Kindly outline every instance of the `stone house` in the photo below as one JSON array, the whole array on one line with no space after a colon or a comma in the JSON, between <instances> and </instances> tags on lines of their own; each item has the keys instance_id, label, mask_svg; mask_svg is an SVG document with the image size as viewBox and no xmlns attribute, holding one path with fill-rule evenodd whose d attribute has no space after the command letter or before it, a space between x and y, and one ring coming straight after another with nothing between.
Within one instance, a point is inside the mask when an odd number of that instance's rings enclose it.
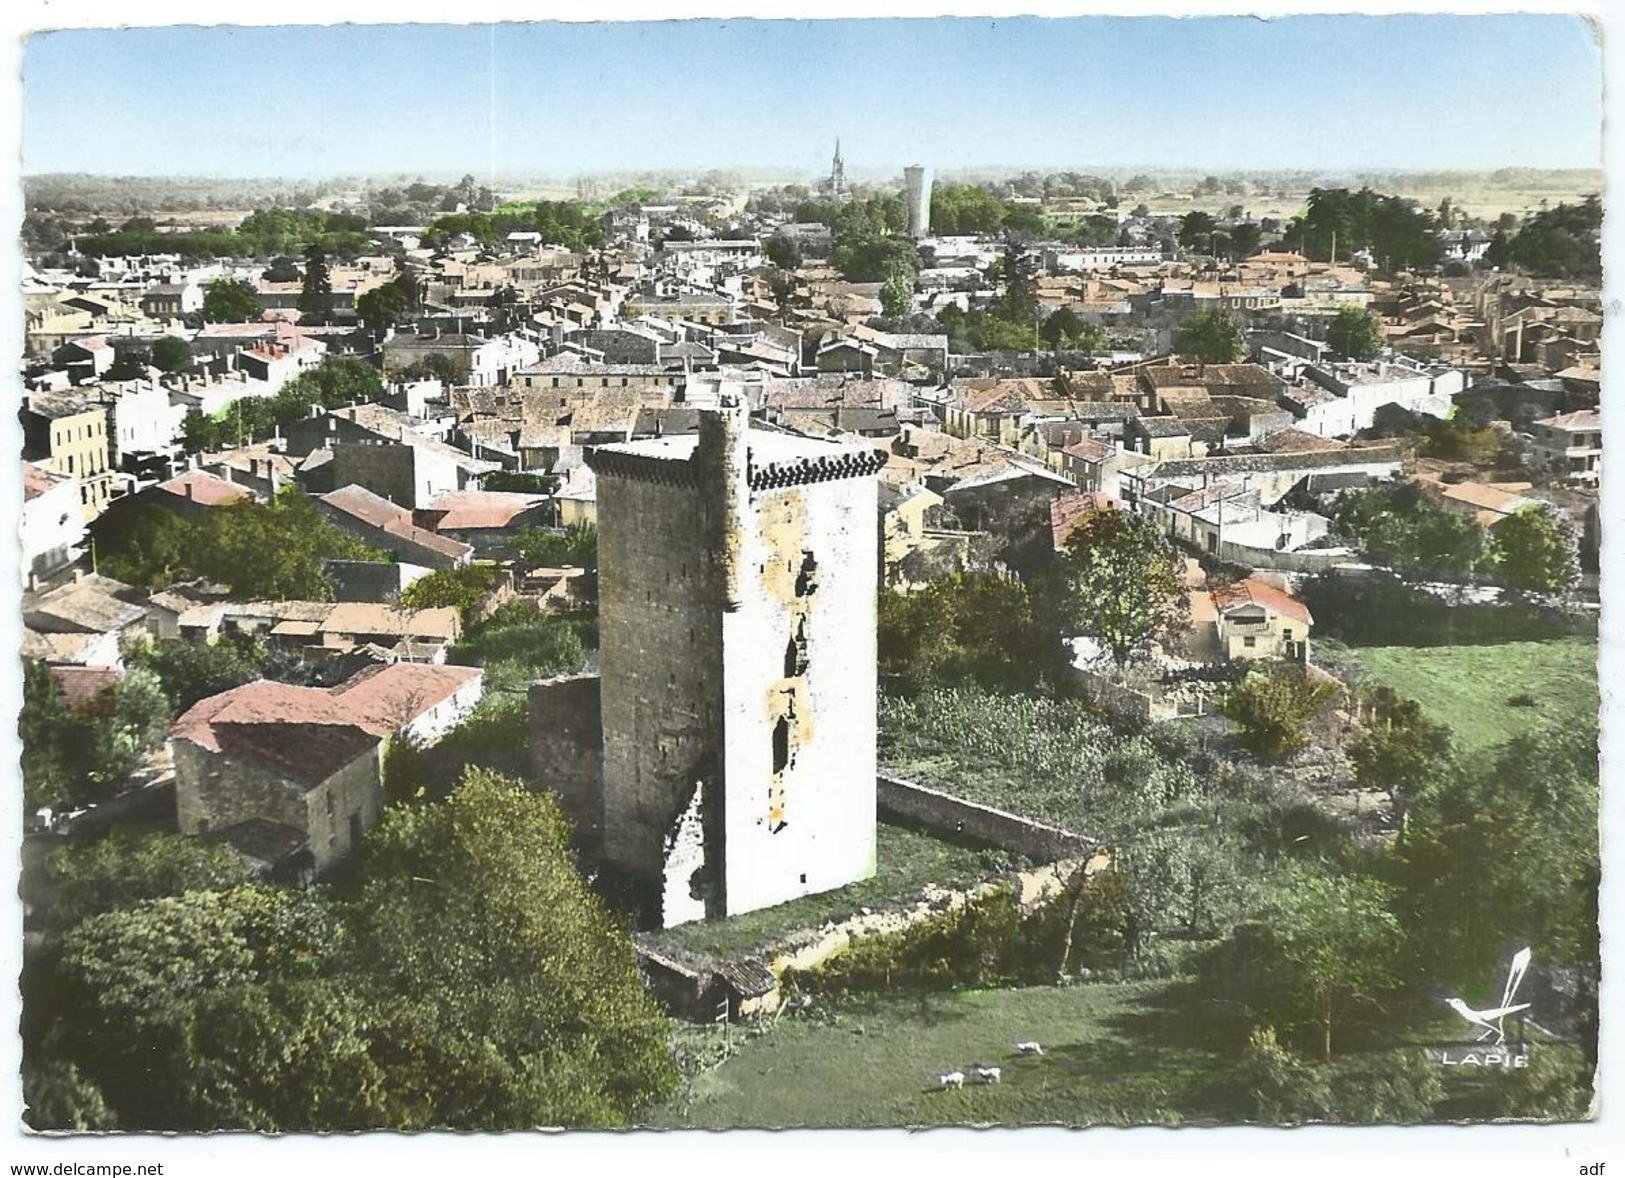
<instances>
[{"instance_id":1,"label":"stone house","mask_svg":"<svg viewBox=\"0 0 1625 1178\"><path fill-rule=\"evenodd\" d=\"M412 511L353 483L313 498L313 506L334 526L372 546L395 553L404 560L434 569L455 567L468 563L474 553L471 545L435 533L414 523Z\"/></svg>"},{"instance_id":2,"label":"stone house","mask_svg":"<svg viewBox=\"0 0 1625 1178\"><path fill-rule=\"evenodd\" d=\"M1188 650L1193 657L1214 660L1280 660L1307 663L1309 658L1309 634L1314 620L1305 606L1287 593L1256 577L1249 577L1233 583L1191 592L1191 633Z\"/></svg>"},{"instance_id":3,"label":"stone house","mask_svg":"<svg viewBox=\"0 0 1625 1178\"><path fill-rule=\"evenodd\" d=\"M1603 439L1600 410L1580 410L1575 412L1549 417L1533 423L1532 457L1541 465L1553 471L1566 481L1595 485L1599 481Z\"/></svg>"},{"instance_id":4,"label":"stone house","mask_svg":"<svg viewBox=\"0 0 1625 1178\"><path fill-rule=\"evenodd\" d=\"M182 834L219 834L280 875L322 875L349 854L383 813L383 762L389 741L398 738L414 746L432 745L473 709L481 693L483 672L477 668L396 664L364 671L332 689L297 687L262 679L201 700L173 723L170 742L175 768L178 824Z\"/></svg>"}]
</instances>

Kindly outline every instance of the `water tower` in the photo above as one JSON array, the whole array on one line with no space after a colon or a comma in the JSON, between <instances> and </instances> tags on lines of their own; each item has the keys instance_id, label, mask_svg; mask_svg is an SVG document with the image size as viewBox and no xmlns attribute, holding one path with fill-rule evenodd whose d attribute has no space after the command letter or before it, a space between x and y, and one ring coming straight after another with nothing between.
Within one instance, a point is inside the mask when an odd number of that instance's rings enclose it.
<instances>
[{"instance_id":1,"label":"water tower","mask_svg":"<svg viewBox=\"0 0 1625 1178\"><path fill-rule=\"evenodd\" d=\"M916 165L905 168L906 200L909 236L917 241L929 235L932 174L931 169Z\"/></svg>"}]
</instances>

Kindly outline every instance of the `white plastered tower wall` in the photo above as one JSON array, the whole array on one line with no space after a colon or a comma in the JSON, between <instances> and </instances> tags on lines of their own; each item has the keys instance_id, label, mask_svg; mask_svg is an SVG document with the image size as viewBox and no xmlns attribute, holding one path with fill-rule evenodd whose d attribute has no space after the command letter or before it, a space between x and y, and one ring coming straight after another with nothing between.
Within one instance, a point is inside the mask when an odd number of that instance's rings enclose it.
<instances>
[{"instance_id":1,"label":"white plastered tower wall","mask_svg":"<svg viewBox=\"0 0 1625 1178\"><path fill-rule=\"evenodd\" d=\"M661 880L663 923L749 911L864 879L875 869L877 471L884 457L870 449L750 429L743 405L703 414L700 435L599 447L589 460L598 476L601 694L604 735L604 850L609 860L643 878Z\"/></svg>"},{"instance_id":2,"label":"white plastered tower wall","mask_svg":"<svg viewBox=\"0 0 1625 1178\"><path fill-rule=\"evenodd\" d=\"M746 590L740 609L723 618L726 892L728 913L745 912L870 877L875 871L876 671L875 621L877 492L873 478L851 478L754 493L741 558Z\"/></svg>"}]
</instances>

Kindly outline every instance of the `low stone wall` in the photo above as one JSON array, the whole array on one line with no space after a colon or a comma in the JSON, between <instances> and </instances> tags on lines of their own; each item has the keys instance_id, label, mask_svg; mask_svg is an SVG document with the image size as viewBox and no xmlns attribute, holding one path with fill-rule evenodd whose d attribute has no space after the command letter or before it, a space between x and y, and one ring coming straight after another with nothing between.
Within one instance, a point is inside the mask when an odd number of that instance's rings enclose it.
<instances>
[{"instance_id":1,"label":"low stone wall","mask_svg":"<svg viewBox=\"0 0 1625 1178\"><path fill-rule=\"evenodd\" d=\"M1052 860L1077 855L1081 849L1095 845L1100 840L960 797L888 774L877 774L877 805L882 816L918 826L932 834L957 839L970 839L1035 859Z\"/></svg>"},{"instance_id":2,"label":"low stone wall","mask_svg":"<svg viewBox=\"0 0 1625 1178\"><path fill-rule=\"evenodd\" d=\"M763 964L775 979L788 970L813 970L865 937L896 935L920 923L1004 890L1014 893L1020 911L1025 915L1064 893L1081 869L1087 876L1112 867L1112 853L1104 847L1095 847L1075 856L1023 870L1004 873L959 890L928 885L915 900L881 909L865 909L814 928L789 931L770 944L741 958ZM675 1016L708 1022L718 1015L722 998L731 991L726 979L734 964L671 950L642 935L634 937L640 966L653 992ZM776 988L731 1007L740 1017L771 1013L781 1005L782 993Z\"/></svg>"},{"instance_id":3,"label":"low stone wall","mask_svg":"<svg viewBox=\"0 0 1625 1178\"><path fill-rule=\"evenodd\" d=\"M1312 574L1329 571L1353 562L1358 558L1347 549L1301 549L1294 551L1280 551L1241 545L1226 541L1221 544L1217 555L1222 560L1256 569L1268 569Z\"/></svg>"},{"instance_id":4,"label":"low stone wall","mask_svg":"<svg viewBox=\"0 0 1625 1178\"><path fill-rule=\"evenodd\" d=\"M1115 681L1108 675L1080 668L1073 668L1082 695L1091 705L1121 718L1139 722L1155 722L1173 718L1180 714L1177 704L1151 695Z\"/></svg>"},{"instance_id":5,"label":"low stone wall","mask_svg":"<svg viewBox=\"0 0 1625 1178\"><path fill-rule=\"evenodd\" d=\"M847 918L784 937L766 952L768 967L776 977L788 969L805 970L818 967L863 937L898 934L921 922L965 906L1001 890L1012 889L1024 915L1064 892L1081 868L1087 875L1111 867L1111 852L1101 847L1094 852L995 877L962 890L930 886L909 906L881 911L862 911Z\"/></svg>"}]
</instances>

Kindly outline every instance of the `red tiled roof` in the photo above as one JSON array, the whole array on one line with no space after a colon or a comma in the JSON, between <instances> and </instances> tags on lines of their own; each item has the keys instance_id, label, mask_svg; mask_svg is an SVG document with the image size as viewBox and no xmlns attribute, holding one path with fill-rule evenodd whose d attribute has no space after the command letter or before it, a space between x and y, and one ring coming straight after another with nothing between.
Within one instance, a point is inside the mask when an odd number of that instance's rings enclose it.
<instances>
[{"instance_id":1,"label":"red tiled roof","mask_svg":"<svg viewBox=\"0 0 1625 1178\"><path fill-rule=\"evenodd\" d=\"M518 516L546 502L546 496L513 492L457 491L445 493L435 498L429 510L441 515L436 524L436 530L479 528L502 528L510 526Z\"/></svg>"},{"instance_id":2,"label":"red tiled roof","mask_svg":"<svg viewBox=\"0 0 1625 1178\"><path fill-rule=\"evenodd\" d=\"M394 732L483 675L481 668L467 666L398 663L364 670L329 691L362 727Z\"/></svg>"},{"instance_id":3,"label":"red tiled roof","mask_svg":"<svg viewBox=\"0 0 1625 1178\"><path fill-rule=\"evenodd\" d=\"M1050 502L1050 524L1054 549L1058 551L1064 547L1068 538L1082 517L1093 509L1117 506L1116 502L1104 492L1064 492Z\"/></svg>"},{"instance_id":4,"label":"red tiled roof","mask_svg":"<svg viewBox=\"0 0 1625 1178\"><path fill-rule=\"evenodd\" d=\"M71 712L80 712L94 702L103 692L115 687L122 677L121 672L114 668L67 665L53 665L48 668L48 672L64 707Z\"/></svg>"},{"instance_id":5,"label":"red tiled roof","mask_svg":"<svg viewBox=\"0 0 1625 1178\"><path fill-rule=\"evenodd\" d=\"M318 497L325 503L371 526L382 529L393 523L411 523L411 513L409 509L396 504L356 484L350 484Z\"/></svg>"},{"instance_id":6,"label":"red tiled roof","mask_svg":"<svg viewBox=\"0 0 1625 1178\"><path fill-rule=\"evenodd\" d=\"M1116 452L1114 446L1086 437L1063 448L1062 453L1078 459L1094 462L1099 462L1108 459Z\"/></svg>"},{"instance_id":7,"label":"red tiled roof","mask_svg":"<svg viewBox=\"0 0 1625 1178\"><path fill-rule=\"evenodd\" d=\"M1569 431L1595 431L1601 429L1601 416L1599 411L1594 409L1584 409L1536 421L1536 425Z\"/></svg>"},{"instance_id":8,"label":"red tiled roof","mask_svg":"<svg viewBox=\"0 0 1625 1178\"><path fill-rule=\"evenodd\" d=\"M1295 453L1332 450L1344 448L1342 443L1294 428L1287 428L1266 436L1259 442L1259 449L1269 453Z\"/></svg>"},{"instance_id":9,"label":"red tiled roof","mask_svg":"<svg viewBox=\"0 0 1625 1178\"><path fill-rule=\"evenodd\" d=\"M1306 606L1290 595L1256 578L1250 577L1231 584L1218 586L1211 590L1212 602L1219 613L1226 613L1233 609L1248 605L1258 605L1268 611L1311 625L1313 620Z\"/></svg>"},{"instance_id":10,"label":"red tiled roof","mask_svg":"<svg viewBox=\"0 0 1625 1178\"><path fill-rule=\"evenodd\" d=\"M34 499L55 487L71 481L67 476L58 474L42 467L23 462L23 476L25 501Z\"/></svg>"},{"instance_id":11,"label":"red tiled roof","mask_svg":"<svg viewBox=\"0 0 1625 1178\"><path fill-rule=\"evenodd\" d=\"M238 501L248 496L243 488L228 480L201 470L193 470L159 484L159 489L181 499L185 499L207 506L218 506Z\"/></svg>"},{"instance_id":12,"label":"red tiled roof","mask_svg":"<svg viewBox=\"0 0 1625 1178\"><path fill-rule=\"evenodd\" d=\"M273 767L302 784L315 786L378 745L378 737L357 726L342 724L310 724L256 723L222 725L217 734L217 751L230 755L248 758Z\"/></svg>"},{"instance_id":13,"label":"red tiled roof","mask_svg":"<svg viewBox=\"0 0 1625 1178\"><path fill-rule=\"evenodd\" d=\"M232 752L252 756L291 773L306 763L308 747L317 769L325 769L318 781L359 753L361 736L372 742L402 728L484 673L479 668L403 663L367 669L332 689L295 686L261 679L201 700L175 721L170 734L213 752ZM342 753L346 759L333 765L330 757Z\"/></svg>"}]
</instances>

